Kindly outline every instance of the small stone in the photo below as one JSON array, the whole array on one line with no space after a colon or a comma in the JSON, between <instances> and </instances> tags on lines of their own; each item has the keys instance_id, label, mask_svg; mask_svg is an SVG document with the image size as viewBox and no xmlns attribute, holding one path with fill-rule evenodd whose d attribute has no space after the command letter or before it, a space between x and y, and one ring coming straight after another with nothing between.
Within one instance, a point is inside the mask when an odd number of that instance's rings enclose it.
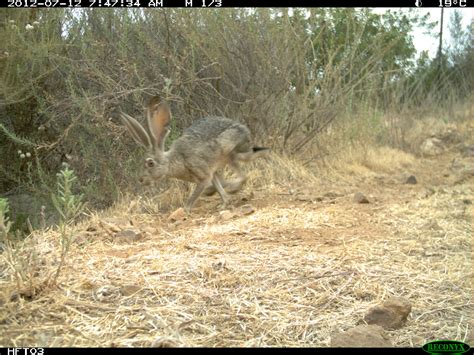
<instances>
[{"instance_id":1,"label":"small stone","mask_svg":"<svg viewBox=\"0 0 474 355\"><path fill-rule=\"evenodd\" d=\"M375 324L380 326L386 329L398 329L402 327L408 316L411 311L411 306L410 302L406 299L401 297L392 297L380 305L378 305L369 310L364 319L368 324Z\"/></svg>"},{"instance_id":2,"label":"small stone","mask_svg":"<svg viewBox=\"0 0 474 355\"><path fill-rule=\"evenodd\" d=\"M255 210L253 206L249 204L247 204L240 207L240 210L243 215L249 215L255 212Z\"/></svg>"},{"instance_id":3,"label":"small stone","mask_svg":"<svg viewBox=\"0 0 474 355\"><path fill-rule=\"evenodd\" d=\"M227 268L226 266L226 262L224 259L213 263L212 266L213 270L217 271L222 270Z\"/></svg>"},{"instance_id":4,"label":"small stone","mask_svg":"<svg viewBox=\"0 0 474 355\"><path fill-rule=\"evenodd\" d=\"M131 242L140 240L143 237L141 233L135 230L129 229L123 229L125 230L120 231L115 234L115 240L121 242Z\"/></svg>"},{"instance_id":5,"label":"small stone","mask_svg":"<svg viewBox=\"0 0 474 355\"><path fill-rule=\"evenodd\" d=\"M177 210L172 213L171 214L168 218L169 221L174 222L178 221L182 221L186 219L186 213L184 209L182 208L178 208Z\"/></svg>"},{"instance_id":6,"label":"small stone","mask_svg":"<svg viewBox=\"0 0 474 355\"><path fill-rule=\"evenodd\" d=\"M345 332L336 332L331 335L331 347L393 347L393 345L390 341L383 328L377 325L359 325Z\"/></svg>"},{"instance_id":7,"label":"small stone","mask_svg":"<svg viewBox=\"0 0 474 355\"><path fill-rule=\"evenodd\" d=\"M417 180L415 176L414 175L410 175L405 182L405 184L417 184Z\"/></svg>"},{"instance_id":8,"label":"small stone","mask_svg":"<svg viewBox=\"0 0 474 355\"><path fill-rule=\"evenodd\" d=\"M421 347L427 342L423 337L416 335L412 335L411 337L411 341L413 345L413 347Z\"/></svg>"},{"instance_id":9,"label":"small stone","mask_svg":"<svg viewBox=\"0 0 474 355\"><path fill-rule=\"evenodd\" d=\"M118 287L110 285L105 285L100 287L93 292L93 296L95 300L102 302L112 302L120 298L120 290Z\"/></svg>"},{"instance_id":10,"label":"small stone","mask_svg":"<svg viewBox=\"0 0 474 355\"><path fill-rule=\"evenodd\" d=\"M443 142L439 139L434 137L432 137L425 140L420 147L421 152L425 155L429 156L433 156L441 154L444 150L443 146Z\"/></svg>"},{"instance_id":11,"label":"small stone","mask_svg":"<svg viewBox=\"0 0 474 355\"><path fill-rule=\"evenodd\" d=\"M353 200L355 203L364 204L368 204L369 202L365 195L360 192L356 192L353 198Z\"/></svg>"},{"instance_id":12,"label":"small stone","mask_svg":"<svg viewBox=\"0 0 474 355\"><path fill-rule=\"evenodd\" d=\"M224 210L219 212L220 218L225 221L227 221L233 219L235 216L236 218L236 213L232 212L229 210Z\"/></svg>"}]
</instances>

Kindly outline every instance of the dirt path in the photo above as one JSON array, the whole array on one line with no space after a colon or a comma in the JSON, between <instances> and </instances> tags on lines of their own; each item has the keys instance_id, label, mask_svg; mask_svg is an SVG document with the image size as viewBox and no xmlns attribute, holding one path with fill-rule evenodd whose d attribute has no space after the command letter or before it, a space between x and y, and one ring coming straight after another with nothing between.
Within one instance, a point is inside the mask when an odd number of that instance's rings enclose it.
<instances>
[{"instance_id":1,"label":"dirt path","mask_svg":"<svg viewBox=\"0 0 474 355\"><path fill-rule=\"evenodd\" d=\"M0 319L0 345L6 346L329 346L332 332L348 329L361 322L368 309L390 296L402 296L410 300L413 309L403 328L387 332L394 346L420 346L429 341L441 338L472 341L472 191L474 159L453 151L430 159L420 159L414 168L396 175L379 175L346 183L334 181L325 186L298 188L282 187L269 196L260 190L248 201L235 201L237 215L223 218L216 210L217 196L200 200L196 211L186 221L172 222L165 216L141 214L110 218L94 217L77 240L61 289L45 292L32 301L9 302L6 295L11 294L11 284L2 282L4 298ZM116 237L116 231L130 227L136 232L137 240ZM353 194L359 191L364 193L371 203L365 204L354 203ZM415 185L403 184L408 174L414 174L419 182ZM239 213L241 206L250 203L255 211L248 214ZM44 238L44 249L52 248L53 239Z\"/></svg>"}]
</instances>

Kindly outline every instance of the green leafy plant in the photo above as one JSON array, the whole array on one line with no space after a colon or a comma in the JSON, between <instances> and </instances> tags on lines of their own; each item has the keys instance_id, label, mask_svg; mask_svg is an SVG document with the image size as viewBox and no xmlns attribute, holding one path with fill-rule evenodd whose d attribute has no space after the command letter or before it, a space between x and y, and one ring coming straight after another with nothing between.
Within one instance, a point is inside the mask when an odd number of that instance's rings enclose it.
<instances>
[{"instance_id":1,"label":"green leafy plant","mask_svg":"<svg viewBox=\"0 0 474 355\"><path fill-rule=\"evenodd\" d=\"M73 192L73 186L77 178L74 172L67 163L63 163L63 168L57 175L57 190L56 194L52 194L52 200L54 205L60 216L59 228L61 241L61 248L60 261L52 279L50 284L55 284L65 263L66 256L74 239L74 231L67 227L78 218L84 209L83 194L75 195Z\"/></svg>"},{"instance_id":2,"label":"green leafy plant","mask_svg":"<svg viewBox=\"0 0 474 355\"><path fill-rule=\"evenodd\" d=\"M37 249L36 238L30 236L25 238L14 238L11 229L12 224L9 220L8 215L9 209L8 200L0 198L0 245L4 250L3 257L6 261L5 265L11 269L16 283L17 289L14 294L29 298L32 298L41 289L47 286L55 286L62 270L65 264L67 254L74 239L74 229L70 226L80 215L84 209L83 194L74 194L73 189L77 178L73 170L64 162L61 170L57 175L57 190L52 196L53 203L59 214L60 250L60 258L59 263L55 271L46 275L47 276L41 279L39 267L40 263L38 258ZM44 209L43 207L40 214L44 215ZM44 222L42 231L45 229Z\"/></svg>"}]
</instances>

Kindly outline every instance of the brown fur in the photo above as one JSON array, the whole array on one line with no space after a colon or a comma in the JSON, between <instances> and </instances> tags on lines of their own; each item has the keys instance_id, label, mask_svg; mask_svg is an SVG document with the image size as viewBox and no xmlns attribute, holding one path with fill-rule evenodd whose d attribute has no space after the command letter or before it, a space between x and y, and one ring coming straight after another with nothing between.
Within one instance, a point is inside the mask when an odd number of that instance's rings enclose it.
<instances>
[{"instance_id":1,"label":"brown fur","mask_svg":"<svg viewBox=\"0 0 474 355\"><path fill-rule=\"evenodd\" d=\"M148 139L143 137L144 129L136 120L123 113L121 117L132 136L137 142L149 148L150 154L145 160L145 171L142 181L164 178L175 178L196 183L196 188L186 204L186 210L190 210L197 199L206 188L206 195L216 190L220 195L224 204L228 202L229 198L224 188L228 188L232 192L238 191L246 180L246 176L240 171L239 162L252 160L268 151L268 148L262 148L254 147L249 129L244 125L230 119L221 117L207 117L196 121L183 132L182 136L175 140L168 151L164 152L164 145L171 116L168 105L164 102L157 103L155 99L151 99L147 112L149 128L151 135ZM236 181L230 182L222 180L217 172L228 164L239 175Z\"/></svg>"}]
</instances>

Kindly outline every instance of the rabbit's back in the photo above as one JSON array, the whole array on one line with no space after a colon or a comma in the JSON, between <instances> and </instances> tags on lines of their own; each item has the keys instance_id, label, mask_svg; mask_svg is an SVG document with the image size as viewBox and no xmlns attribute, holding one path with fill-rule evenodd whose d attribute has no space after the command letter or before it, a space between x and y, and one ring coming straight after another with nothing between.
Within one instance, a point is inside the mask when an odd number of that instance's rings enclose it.
<instances>
[{"instance_id":1,"label":"rabbit's back","mask_svg":"<svg viewBox=\"0 0 474 355\"><path fill-rule=\"evenodd\" d=\"M252 141L250 131L245 125L227 118L221 117L206 117L196 121L184 131L181 140L185 141L189 144L196 144L196 146L209 146L209 148L216 149L222 153L227 154L232 151L237 153L250 151L252 148Z\"/></svg>"},{"instance_id":2,"label":"rabbit's back","mask_svg":"<svg viewBox=\"0 0 474 355\"><path fill-rule=\"evenodd\" d=\"M193 181L201 181L215 171L225 166L232 158L237 153L246 153L252 151L252 142L250 132L246 126L226 118L216 117L206 117L194 122L191 126L187 128L179 138L173 142L169 152L169 164L175 176L184 180Z\"/></svg>"}]
</instances>

